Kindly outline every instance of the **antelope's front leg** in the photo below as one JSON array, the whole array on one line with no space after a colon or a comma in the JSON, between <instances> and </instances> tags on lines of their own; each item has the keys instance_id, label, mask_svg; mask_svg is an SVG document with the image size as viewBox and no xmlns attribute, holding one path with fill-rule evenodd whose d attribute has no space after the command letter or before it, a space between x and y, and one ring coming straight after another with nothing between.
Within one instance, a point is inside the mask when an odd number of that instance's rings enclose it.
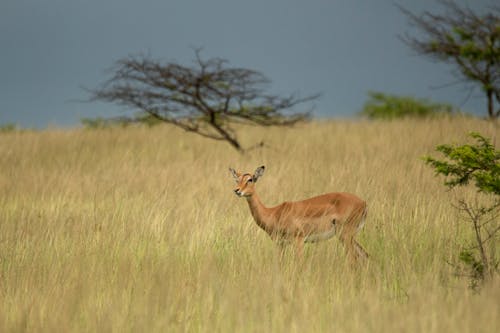
<instances>
[{"instance_id":1,"label":"antelope's front leg","mask_svg":"<svg viewBox=\"0 0 500 333\"><path fill-rule=\"evenodd\" d=\"M287 243L287 240L284 238L278 233L270 233L270 236L273 242L277 245L279 252L279 258L281 261L284 257L286 252Z\"/></svg>"},{"instance_id":2,"label":"antelope's front leg","mask_svg":"<svg viewBox=\"0 0 500 333\"><path fill-rule=\"evenodd\" d=\"M277 246L278 244L279 254L279 258L281 262L284 258L286 253L287 243L284 239L278 239L276 242Z\"/></svg>"},{"instance_id":3,"label":"antelope's front leg","mask_svg":"<svg viewBox=\"0 0 500 333\"><path fill-rule=\"evenodd\" d=\"M301 236L297 236L296 238L295 236L294 243L297 257L300 259L303 257L303 250L305 241L305 237Z\"/></svg>"}]
</instances>

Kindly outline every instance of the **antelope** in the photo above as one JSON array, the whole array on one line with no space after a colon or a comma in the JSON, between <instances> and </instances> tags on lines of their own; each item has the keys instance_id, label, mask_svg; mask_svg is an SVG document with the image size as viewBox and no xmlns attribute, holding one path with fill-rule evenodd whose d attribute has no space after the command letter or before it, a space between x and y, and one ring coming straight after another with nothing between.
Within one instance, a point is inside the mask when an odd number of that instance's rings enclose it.
<instances>
[{"instance_id":1,"label":"antelope","mask_svg":"<svg viewBox=\"0 0 500 333\"><path fill-rule=\"evenodd\" d=\"M268 208L263 205L255 189L255 183L264 174L265 166L259 166L253 174L238 172L231 168L229 170L237 184L234 192L237 196L246 198L252 215L257 225L265 231L272 239L280 245L283 253L283 245L287 243L294 243L298 254L301 258L304 244L330 239L337 234L351 260L355 262L360 258L368 258L368 254L354 238L364 225L367 212L367 205L361 198L349 193L328 193L300 201L292 202L284 202L274 207Z\"/></svg>"}]
</instances>

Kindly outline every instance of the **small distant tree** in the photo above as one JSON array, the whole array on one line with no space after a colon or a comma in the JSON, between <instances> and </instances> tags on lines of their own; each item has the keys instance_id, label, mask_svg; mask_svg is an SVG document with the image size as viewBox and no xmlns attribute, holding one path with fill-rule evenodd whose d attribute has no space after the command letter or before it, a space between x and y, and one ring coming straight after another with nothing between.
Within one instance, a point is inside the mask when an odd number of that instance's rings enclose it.
<instances>
[{"instance_id":1,"label":"small distant tree","mask_svg":"<svg viewBox=\"0 0 500 333\"><path fill-rule=\"evenodd\" d=\"M18 126L16 124L12 123L9 123L5 124L1 124L0 127L0 133L4 133L13 132L18 130Z\"/></svg>"},{"instance_id":2,"label":"small distant tree","mask_svg":"<svg viewBox=\"0 0 500 333\"><path fill-rule=\"evenodd\" d=\"M244 151L234 128L234 124L250 124L262 126L290 126L308 118L310 111L295 113L289 111L296 105L316 99L318 95L301 98L293 94L284 97L268 94L265 89L270 80L258 71L242 68L229 67L227 60L216 58L203 61L198 48L194 65L189 67L174 63L164 63L148 56L130 57L119 60L112 70L114 75L99 88L91 91L91 100L97 100L117 103L143 112L130 120L144 121L144 113L161 121L168 123L210 139L225 141L240 152Z\"/></svg>"},{"instance_id":3,"label":"small distant tree","mask_svg":"<svg viewBox=\"0 0 500 333\"><path fill-rule=\"evenodd\" d=\"M443 15L425 11L421 15L417 15L400 6L400 10L409 18L411 24L419 30L416 36L406 35L402 37L403 41L419 54L427 56L433 59L454 65L458 70L457 75L461 80L479 85L486 95L488 115L490 119L496 119L500 114L500 108L495 110L495 101L500 104L500 6L496 5L486 9L486 14L481 15L466 7L462 8L451 0L437 0L446 10Z\"/></svg>"},{"instance_id":4,"label":"small distant tree","mask_svg":"<svg viewBox=\"0 0 500 333\"><path fill-rule=\"evenodd\" d=\"M412 97L392 95L379 92L368 92L369 98L364 105L360 114L366 116L371 119L391 119L409 117L417 117L421 118L445 114L450 114L453 112L453 108L450 104L433 103L424 99L417 99Z\"/></svg>"},{"instance_id":5,"label":"small distant tree","mask_svg":"<svg viewBox=\"0 0 500 333\"><path fill-rule=\"evenodd\" d=\"M437 146L436 150L440 152L446 157L443 161L428 156L424 158L425 162L433 167L437 174L446 176L445 185L451 189L473 183L477 190L488 197L480 202L463 199L459 199L456 208L465 215L466 219L473 231L475 238L474 245L463 248L459 255L459 259L465 267L467 274L471 279L472 287L477 287L478 283L493 276L499 270L499 263L496 245L499 241L500 229L500 151L496 150L489 140L477 133L471 133L470 137L476 140L476 144L468 144L457 146L446 144Z\"/></svg>"},{"instance_id":6,"label":"small distant tree","mask_svg":"<svg viewBox=\"0 0 500 333\"><path fill-rule=\"evenodd\" d=\"M101 117L98 117L94 118L82 118L80 119L80 123L82 124L85 129L93 129L91 130L108 128L116 123L116 119L108 119L110 120Z\"/></svg>"},{"instance_id":7,"label":"small distant tree","mask_svg":"<svg viewBox=\"0 0 500 333\"><path fill-rule=\"evenodd\" d=\"M123 128L133 124L145 125L149 127L152 127L163 122L155 117L143 112L135 114L132 118L128 117L119 117L105 118L101 117L91 118L81 118L80 122L85 129L93 130L100 129L107 129L117 127Z\"/></svg>"}]
</instances>

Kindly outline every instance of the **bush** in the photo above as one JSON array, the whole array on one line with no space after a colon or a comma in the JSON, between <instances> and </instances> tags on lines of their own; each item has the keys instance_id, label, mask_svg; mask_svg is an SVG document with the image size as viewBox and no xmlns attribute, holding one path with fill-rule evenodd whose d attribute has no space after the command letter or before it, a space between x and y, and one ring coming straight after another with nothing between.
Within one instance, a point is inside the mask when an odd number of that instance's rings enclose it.
<instances>
[{"instance_id":1,"label":"bush","mask_svg":"<svg viewBox=\"0 0 500 333\"><path fill-rule=\"evenodd\" d=\"M16 124L11 123L7 123L7 124L0 125L0 133L4 133L13 132L17 130L18 130L18 128Z\"/></svg>"},{"instance_id":2,"label":"bush","mask_svg":"<svg viewBox=\"0 0 500 333\"><path fill-rule=\"evenodd\" d=\"M417 99L412 97L391 95L378 92L368 92L369 100L365 103L361 114L371 119L391 119L409 117L427 117L446 114L450 114L453 112L453 108L450 104L433 103L424 99Z\"/></svg>"},{"instance_id":3,"label":"bush","mask_svg":"<svg viewBox=\"0 0 500 333\"><path fill-rule=\"evenodd\" d=\"M81 118L80 122L85 129L101 129L115 127L126 127L133 124L145 125L148 127L156 126L164 122L155 117L149 114L145 113L137 113L134 118L121 117L109 118L103 118L99 117L95 118Z\"/></svg>"},{"instance_id":4,"label":"bush","mask_svg":"<svg viewBox=\"0 0 500 333\"><path fill-rule=\"evenodd\" d=\"M107 118L95 117L97 118L83 118L79 120L85 129L103 129L115 127L126 127L133 124L145 125L151 127L163 123L162 121L158 119L153 116L146 113L137 113L134 118L123 117Z\"/></svg>"},{"instance_id":5,"label":"bush","mask_svg":"<svg viewBox=\"0 0 500 333\"><path fill-rule=\"evenodd\" d=\"M476 140L476 144L467 144L459 146L446 144L437 146L436 150L440 152L446 157L443 161L428 156L424 157L425 162L434 168L437 175L442 175L446 177L444 184L451 189L468 185L473 182L477 191L486 196L488 200L482 200L460 199L455 207L465 216L465 220L469 225L475 237L471 246L464 245L458 257L459 263L457 267L460 274L470 278L470 284L472 288L477 288L482 281L492 278L499 268L499 263L496 245L499 239L500 231L500 151L496 150L490 140L477 133L470 133L470 137Z\"/></svg>"},{"instance_id":6,"label":"bush","mask_svg":"<svg viewBox=\"0 0 500 333\"><path fill-rule=\"evenodd\" d=\"M110 125L109 121L100 117L96 117L98 118L84 118L80 119L81 124L82 124L85 129L101 129L110 127Z\"/></svg>"}]
</instances>

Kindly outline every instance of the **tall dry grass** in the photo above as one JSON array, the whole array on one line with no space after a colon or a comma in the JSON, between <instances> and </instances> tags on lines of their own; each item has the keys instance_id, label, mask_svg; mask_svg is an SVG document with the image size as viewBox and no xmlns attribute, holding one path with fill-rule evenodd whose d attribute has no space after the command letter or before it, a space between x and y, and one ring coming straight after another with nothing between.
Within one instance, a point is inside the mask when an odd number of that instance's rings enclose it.
<instances>
[{"instance_id":1,"label":"tall dry grass","mask_svg":"<svg viewBox=\"0 0 500 333\"><path fill-rule=\"evenodd\" d=\"M386 122L339 121L316 122L293 129L241 128L242 139L247 145L262 138L269 147L241 155L223 143L214 143L166 126L87 131L81 129L14 132L0 134L0 332L165 332L176 331L199 332L444 332L491 332L500 331L500 281L494 281L477 294L468 289L466 280L455 277L453 268L445 262L452 261L471 234L450 204L454 198L419 158L434 151L436 144L465 141L467 132L473 130L498 138L499 128L477 119L456 118L415 121L409 120ZM280 263L274 243L252 221L246 202L232 194L233 182L227 167L251 171L263 163L268 168L256 188L267 206L333 191L349 191L367 200L370 214L358 240L372 256L368 267L352 270L337 239L307 246L303 261L297 261L292 252ZM466 195L475 196L473 188Z\"/></svg>"}]
</instances>

